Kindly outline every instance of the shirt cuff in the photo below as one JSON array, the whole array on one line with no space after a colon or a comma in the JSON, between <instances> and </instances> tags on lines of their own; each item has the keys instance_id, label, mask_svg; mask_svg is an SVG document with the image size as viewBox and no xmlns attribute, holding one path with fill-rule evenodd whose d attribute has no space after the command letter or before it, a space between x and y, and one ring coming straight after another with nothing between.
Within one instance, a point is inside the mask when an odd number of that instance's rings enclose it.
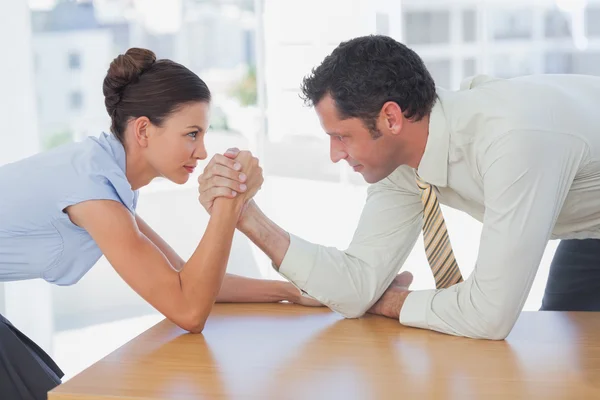
<instances>
[{"instance_id":1,"label":"shirt cuff","mask_svg":"<svg viewBox=\"0 0 600 400\"><path fill-rule=\"evenodd\" d=\"M431 290L426 290L412 291L406 298L401 310L399 320L401 324L408 326L425 329L430 329L427 319L427 315L428 311L431 307L431 303L434 296L438 290L433 289Z\"/></svg>"},{"instance_id":2,"label":"shirt cuff","mask_svg":"<svg viewBox=\"0 0 600 400\"><path fill-rule=\"evenodd\" d=\"M307 284L314 265L318 249L315 245L289 233L290 239L290 245L283 259L278 271L281 275L300 289L304 289Z\"/></svg>"}]
</instances>

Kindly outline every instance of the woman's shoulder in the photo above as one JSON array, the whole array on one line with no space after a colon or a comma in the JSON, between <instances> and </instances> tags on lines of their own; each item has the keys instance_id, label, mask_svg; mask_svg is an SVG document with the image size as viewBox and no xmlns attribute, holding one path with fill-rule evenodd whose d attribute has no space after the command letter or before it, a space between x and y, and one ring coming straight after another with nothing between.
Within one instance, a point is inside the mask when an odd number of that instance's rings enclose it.
<instances>
[{"instance_id":1,"label":"woman's shoulder","mask_svg":"<svg viewBox=\"0 0 600 400\"><path fill-rule=\"evenodd\" d=\"M115 138L111 135L103 133L99 136L90 136L78 143L74 143L72 148L65 148L67 158L71 159L73 166L81 172L94 174L113 173L125 178L126 164L125 150L122 144Z\"/></svg>"},{"instance_id":2,"label":"woman's shoulder","mask_svg":"<svg viewBox=\"0 0 600 400\"><path fill-rule=\"evenodd\" d=\"M65 177L65 175L90 172L111 171L120 170L125 176L125 152L123 146L115 139L104 133L97 137L90 136L80 141L62 145L49 150L43 151L22 159L0 167L0 176L15 175L13 174L25 175L35 170L38 175L50 174L59 178Z\"/></svg>"},{"instance_id":3,"label":"woman's shoulder","mask_svg":"<svg viewBox=\"0 0 600 400\"><path fill-rule=\"evenodd\" d=\"M122 202L125 206L133 211L137 198L137 192L133 191L126 175L126 156L124 146L113 136L104 133L97 137L89 137L80 143L80 148L72 158L77 180L83 189L87 188L92 199L97 198L102 199L103 197Z\"/></svg>"},{"instance_id":4,"label":"woman's shoulder","mask_svg":"<svg viewBox=\"0 0 600 400\"><path fill-rule=\"evenodd\" d=\"M33 197L39 202L58 204L62 206L93 199L110 199L122 202L128 208L133 210L137 199L137 193L133 191L126 177L126 161L124 148L116 138L104 133L97 137L89 137L81 141L64 145L5 166L0 167L0 183L5 187L15 187L14 196ZM18 202L17 198L11 202Z\"/></svg>"}]
</instances>

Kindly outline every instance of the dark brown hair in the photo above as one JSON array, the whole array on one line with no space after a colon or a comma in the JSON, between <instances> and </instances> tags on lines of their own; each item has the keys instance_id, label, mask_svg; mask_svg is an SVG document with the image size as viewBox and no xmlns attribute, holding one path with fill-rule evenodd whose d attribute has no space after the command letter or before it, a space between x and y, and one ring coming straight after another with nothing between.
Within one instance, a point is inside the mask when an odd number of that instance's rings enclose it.
<instances>
[{"instance_id":1,"label":"dark brown hair","mask_svg":"<svg viewBox=\"0 0 600 400\"><path fill-rule=\"evenodd\" d=\"M206 84L194 73L185 67L168 59L156 60L155 54L150 50L138 48L131 48L124 54L118 56L111 63L103 83L106 110L111 118L111 132L124 144L124 133L127 123L130 119L145 116L154 124L160 126L164 119L183 105L195 102L210 102L211 94Z\"/></svg>"},{"instance_id":2,"label":"dark brown hair","mask_svg":"<svg viewBox=\"0 0 600 400\"><path fill-rule=\"evenodd\" d=\"M377 129L376 122L383 105L389 101L396 102L407 119L419 121L430 113L437 98L435 83L421 58L411 49L389 37L378 35L372 35L355 38L342 43L302 80L302 96L308 106L316 106L328 93L334 101L340 118L345 119L353 117L360 118L370 131L373 139L382 135Z\"/></svg>"}]
</instances>

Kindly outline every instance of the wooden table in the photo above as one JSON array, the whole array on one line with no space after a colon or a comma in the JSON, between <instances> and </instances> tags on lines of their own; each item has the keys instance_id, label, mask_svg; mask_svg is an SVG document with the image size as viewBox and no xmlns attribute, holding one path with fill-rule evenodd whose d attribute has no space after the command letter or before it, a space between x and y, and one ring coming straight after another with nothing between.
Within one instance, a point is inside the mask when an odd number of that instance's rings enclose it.
<instances>
[{"instance_id":1,"label":"wooden table","mask_svg":"<svg viewBox=\"0 0 600 400\"><path fill-rule=\"evenodd\" d=\"M307 308L286 304L245 305L219 304L215 308L202 335L187 334L166 319L48 394L50 400L95 399L338 399L587 399L600 398L600 313L524 312L506 341L487 341L462 338L401 326L397 321L375 316L348 321L324 308Z\"/></svg>"}]
</instances>

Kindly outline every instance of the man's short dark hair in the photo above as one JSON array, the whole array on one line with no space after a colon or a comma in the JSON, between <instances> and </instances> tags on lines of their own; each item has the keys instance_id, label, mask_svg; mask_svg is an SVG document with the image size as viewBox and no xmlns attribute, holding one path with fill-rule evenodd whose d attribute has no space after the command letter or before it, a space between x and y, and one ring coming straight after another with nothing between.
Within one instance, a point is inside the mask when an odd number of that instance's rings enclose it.
<instances>
[{"instance_id":1,"label":"man's short dark hair","mask_svg":"<svg viewBox=\"0 0 600 400\"><path fill-rule=\"evenodd\" d=\"M326 57L320 65L313 69L310 75L304 78L302 86L302 97L307 105L315 106L328 94L335 100L340 119L356 117L361 119L374 138L380 135L376 126L376 120L383 105L389 101L395 101L402 110L405 117L417 121L429 114L436 100L435 83L420 57L415 52L390 37L378 35L370 35L343 42Z\"/></svg>"}]
</instances>

